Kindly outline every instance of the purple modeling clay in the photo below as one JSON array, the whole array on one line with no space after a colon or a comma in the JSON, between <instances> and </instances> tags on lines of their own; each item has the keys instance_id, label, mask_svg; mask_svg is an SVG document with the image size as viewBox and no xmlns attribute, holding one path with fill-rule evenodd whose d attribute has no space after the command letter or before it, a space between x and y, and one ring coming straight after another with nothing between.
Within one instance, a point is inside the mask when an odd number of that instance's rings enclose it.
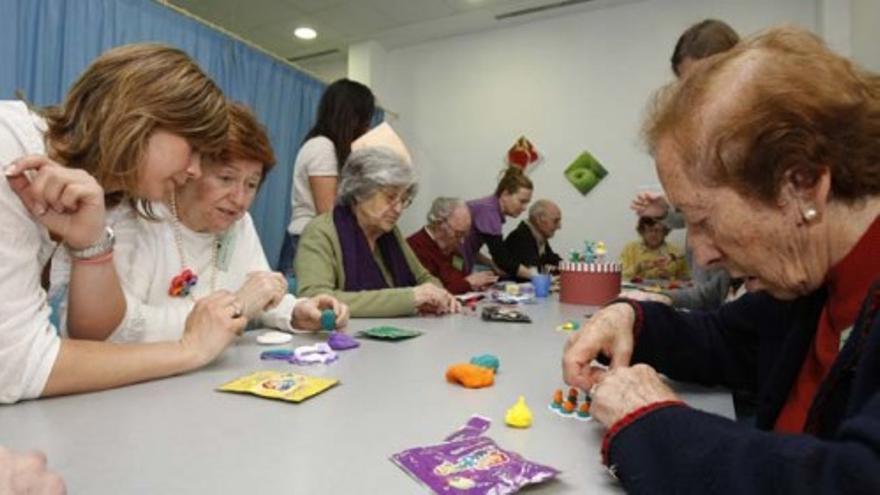
<instances>
[{"instance_id":1,"label":"purple modeling clay","mask_svg":"<svg viewBox=\"0 0 880 495\"><path fill-rule=\"evenodd\" d=\"M486 428L485 419L475 416L469 423L448 437L459 439L436 445L409 449L393 455L390 459L437 494L501 495L515 493L526 485L538 483L551 479L559 474L559 470L526 460L516 453L503 450L490 438L481 436L477 432Z\"/></svg>"},{"instance_id":2,"label":"purple modeling clay","mask_svg":"<svg viewBox=\"0 0 880 495\"><path fill-rule=\"evenodd\" d=\"M343 332L333 331L328 339L327 344L334 350L345 350L359 347L360 343L350 336Z\"/></svg>"},{"instance_id":3,"label":"purple modeling clay","mask_svg":"<svg viewBox=\"0 0 880 495\"><path fill-rule=\"evenodd\" d=\"M478 415L474 415L469 419L467 423L445 438L444 441L449 442L467 439L480 436L488 430L491 426L491 419Z\"/></svg>"}]
</instances>

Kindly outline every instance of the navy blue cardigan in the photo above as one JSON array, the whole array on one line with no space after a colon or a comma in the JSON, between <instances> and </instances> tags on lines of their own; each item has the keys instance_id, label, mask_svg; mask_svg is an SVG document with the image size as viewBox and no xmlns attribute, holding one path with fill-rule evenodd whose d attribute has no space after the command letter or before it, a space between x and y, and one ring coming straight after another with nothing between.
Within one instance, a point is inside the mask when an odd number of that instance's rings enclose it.
<instances>
[{"instance_id":1,"label":"navy blue cardigan","mask_svg":"<svg viewBox=\"0 0 880 495\"><path fill-rule=\"evenodd\" d=\"M646 362L673 379L756 391L758 402L756 428L680 405L652 410L614 434L608 446L607 457L626 490L633 493L802 494L813 493L880 494L880 286L878 279L869 292L850 335L813 402L807 418L806 435L773 434L772 429L794 383L818 327L818 320L827 295L824 288L793 301L778 301L763 293L749 294L713 312L680 312L659 303L634 303L642 313L633 362Z\"/></svg>"}]
</instances>

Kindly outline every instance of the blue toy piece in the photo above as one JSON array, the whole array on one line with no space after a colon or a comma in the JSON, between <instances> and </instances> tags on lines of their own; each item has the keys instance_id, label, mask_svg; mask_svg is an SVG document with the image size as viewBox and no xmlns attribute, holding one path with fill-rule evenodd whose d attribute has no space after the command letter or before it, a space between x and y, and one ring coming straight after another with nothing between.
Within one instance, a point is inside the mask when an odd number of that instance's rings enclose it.
<instances>
[{"instance_id":1,"label":"blue toy piece","mask_svg":"<svg viewBox=\"0 0 880 495\"><path fill-rule=\"evenodd\" d=\"M294 357L294 351L287 349L274 349L265 351L260 354L260 360L277 360L286 361L290 362Z\"/></svg>"},{"instance_id":2,"label":"blue toy piece","mask_svg":"<svg viewBox=\"0 0 880 495\"><path fill-rule=\"evenodd\" d=\"M591 241L584 241L584 249L583 258L585 263L593 263L595 260L595 244Z\"/></svg>"},{"instance_id":3,"label":"blue toy piece","mask_svg":"<svg viewBox=\"0 0 880 495\"><path fill-rule=\"evenodd\" d=\"M320 319L321 328L328 331L332 331L336 329L336 315L332 309L326 309L322 311Z\"/></svg>"},{"instance_id":4,"label":"blue toy piece","mask_svg":"<svg viewBox=\"0 0 880 495\"><path fill-rule=\"evenodd\" d=\"M484 354L471 358L470 363L484 368L491 369L497 373L500 366L500 361L496 356L489 354Z\"/></svg>"}]
</instances>

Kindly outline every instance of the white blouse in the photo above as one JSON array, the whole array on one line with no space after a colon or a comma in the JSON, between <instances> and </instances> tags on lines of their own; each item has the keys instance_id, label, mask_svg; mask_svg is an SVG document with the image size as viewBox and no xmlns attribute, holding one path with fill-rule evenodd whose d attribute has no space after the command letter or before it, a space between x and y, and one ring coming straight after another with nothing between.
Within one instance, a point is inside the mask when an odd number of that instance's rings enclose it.
<instances>
[{"instance_id":1,"label":"white blouse","mask_svg":"<svg viewBox=\"0 0 880 495\"><path fill-rule=\"evenodd\" d=\"M49 321L50 311L46 294L41 285L41 272L55 246L48 233L27 211L4 177L0 178L0 269L0 403L12 403L20 400L39 397L43 391L60 349L60 341L55 328ZM25 104L19 101L0 101L0 167L4 168L7 164L24 155L46 153L43 136L46 130L45 121L28 110Z\"/></svg>"},{"instance_id":2,"label":"white blouse","mask_svg":"<svg viewBox=\"0 0 880 495\"><path fill-rule=\"evenodd\" d=\"M224 289L234 292L242 286L249 271L270 271L268 263L251 217L247 213L221 236L196 232L179 223L173 225L170 209L162 203L152 203L152 209L158 220L148 220L138 215L130 205L122 204L112 209L108 219L115 232L114 262L125 293L127 307L124 319L108 340L119 342L150 342L176 340L182 336L186 319L196 300L211 293L211 283L214 279L214 290ZM300 331L290 326L293 309L298 300L288 293L276 307L263 313L258 320L261 325L293 332ZM175 228L179 229L186 266L198 276L198 282L191 290L191 297L171 296L169 290L172 278L180 274L184 266L175 239ZM69 264L66 254L58 252L53 261L53 287L66 282ZM219 246L216 264L214 258L215 245L219 241Z\"/></svg>"},{"instance_id":3,"label":"white blouse","mask_svg":"<svg viewBox=\"0 0 880 495\"><path fill-rule=\"evenodd\" d=\"M294 165L291 205L292 209L292 219L288 227L288 233L296 235L301 234L308 222L316 216L316 207L309 180L313 176L338 176L338 163L335 147L332 141L324 136L317 136L306 141L299 150Z\"/></svg>"}]
</instances>

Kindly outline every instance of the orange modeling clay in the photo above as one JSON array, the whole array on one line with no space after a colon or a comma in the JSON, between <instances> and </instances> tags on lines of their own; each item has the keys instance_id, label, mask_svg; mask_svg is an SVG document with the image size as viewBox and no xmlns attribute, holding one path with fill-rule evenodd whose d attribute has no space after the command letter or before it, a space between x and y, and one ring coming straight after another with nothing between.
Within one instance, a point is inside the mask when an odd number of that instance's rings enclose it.
<instances>
[{"instance_id":1,"label":"orange modeling clay","mask_svg":"<svg viewBox=\"0 0 880 495\"><path fill-rule=\"evenodd\" d=\"M468 363L461 363L450 366L446 372L446 380L452 383L457 383L467 388L481 388L490 386L494 384L494 371L490 369L485 368Z\"/></svg>"}]
</instances>

